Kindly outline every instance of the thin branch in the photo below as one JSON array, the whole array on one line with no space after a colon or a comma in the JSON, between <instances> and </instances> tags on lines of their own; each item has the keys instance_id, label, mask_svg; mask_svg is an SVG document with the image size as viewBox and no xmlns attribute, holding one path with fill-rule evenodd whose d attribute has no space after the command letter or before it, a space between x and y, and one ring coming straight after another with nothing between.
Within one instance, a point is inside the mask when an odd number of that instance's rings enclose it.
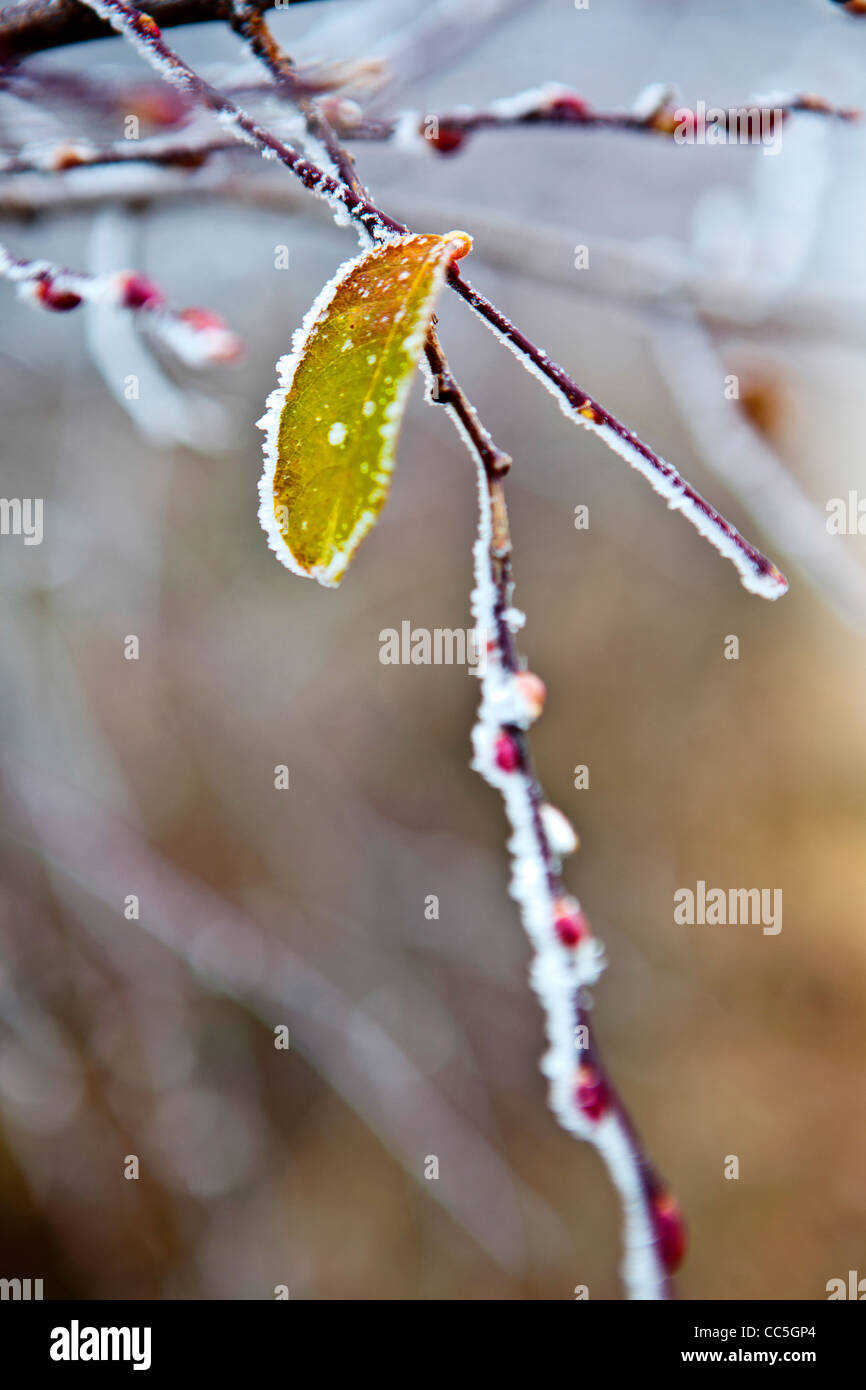
<instances>
[{"instance_id":1,"label":"thin branch","mask_svg":"<svg viewBox=\"0 0 866 1390\"><path fill-rule=\"evenodd\" d=\"M360 195L352 158L339 140L391 142L450 155L462 150L468 136L479 130L507 130L522 126L603 128L631 132L647 132L673 138L680 109L665 105L648 114L596 111L574 92L555 86L504 98L484 110L461 110L440 114L403 113L399 118L365 119L354 103L335 98L324 105L311 99L333 91L336 82L314 77L320 68L297 68L276 46L254 0L234 0L230 16L233 29L245 38L271 74L273 83L223 88L225 96L266 96L275 92L293 102L304 114L311 136L321 142L339 179ZM65 172L75 167L134 162L198 166L213 155L239 146L228 137L201 138L192 143L168 144L169 138L156 136L134 142L118 141L99 147L84 139L61 141L0 156L0 175L33 172ZM38 78L14 71L0 75L0 87L9 86L16 94L40 100L53 92L114 111L121 94L82 82L76 90L71 74L38 74ZM860 110L832 106L819 96L801 94L772 109L784 118L796 112L818 114L849 122L860 119Z\"/></svg>"},{"instance_id":2,"label":"thin branch","mask_svg":"<svg viewBox=\"0 0 866 1390\"><path fill-rule=\"evenodd\" d=\"M666 1299L672 1296L670 1276L682 1257L686 1237L677 1204L650 1164L629 1116L602 1063L583 1001L583 989L597 981L603 967L603 953L576 898L567 893L561 874L561 855L576 848L577 840L566 819L546 803L532 765L526 730L542 710L544 685L522 667L514 636L524 618L512 606L511 544L501 473L486 452L475 451L470 433L464 435L478 469L480 524L474 551L475 585L471 602L477 640L486 657L482 670L482 699L473 736L473 766L502 796L513 834L508 844L512 859L511 893L520 906L523 924L536 952L530 977L544 1009L550 1048L541 1066L549 1081L550 1105L563 1128L596 1146L621 1197L625 1217L623 1279L631 1299Z\"/></svg>"},{"instance_id":3,"label":"thin branch","mask_svg":"<svg viewBox=\"0 0 866 1390\"><path fill-rule=\"evenodd\" d=\"M16 60L40 51L111 36L112 27L74 0L24 0L26 2L5 7L0 12L0 63ZM220 18L222 13L220 0L146 0L141 8L164 28L182 25L212 22ZM260 0L260 9L272 9L277 0ZM280 0L281 4L301 4L307 0Z\"/></svg>"},{"instance_id":4,"label":"thin branch","mask_svg":"<svg viewBox=\"0 0 866 1390\"><path fill-rule=\"evenodd\" d=\"M777 598L787 590L787 582L779 570L680 475L676 468L656 454L614 416L593 399L486 298L470 286L453 266L447 281L556 398L567 417L595 431L615 451L640 472L667 501L669 508L682 511L697 530L734 564L746 589L766 598ZM204 81L167 46L153 21L122 0L85 0L88 5L111 22L165 78L189 92L220 116L238 138L253 141L265 155L279 159L309 189L327 201L336 215L347 214L362 234L375 241L407 233L407 228L270 133L231 100Z\"/></svg>"},{"instance_id":5,"label":"thin branch","mask_svg":"<svg viewBox=\"0 0 866 1390\"><path fill-rule=\"evenodd\" d=\"M507 773L529 811L527 828L533 844L528 861L520 837L521 825L512 821L515 834L511 847L515 855L513 891L523 910L523 922L538 951L538 967L553 954L560 967L565 962L565 995L542 984L549 971L537 967L532 974L545 1011L552 1049L546 1070L567 1076L565 1104L559 1086L551 1084L551 1103L564 1127L597 1147L622 1198L625 1217L623 1278L629 1297L663 1299L670 1296L669 1273L684 1245L675 1205L656 1177L627 1114L605 1072L581 1008L580 988L598 977L601 948L591 942L579 953L586 971L567 970L577 962L578 930L588 936L588 928L575 901L566 897L548 827L557 814L543 805L541 789L533 776L525 736L518 722L507 731L494 724L496 747L505 742L518 761ZM510 533L502 482L512 459L497 447L449 367L433 325L424 344L429 402L444 405L479 468L479 486L488 490L489 510L482 509L482 537L476 548L476 595L489 594L493 599L489 613L473 605L478 643L485 641L482 714L476 733L476 766L488 775L480 756L490 704L495 708L504 683L511 686L518 705L532 709L541 684L522 670L507 617L510 601ZM234 0L232 21L283 90L291 90L291 64L259 15L250 18L247 0ZM303 95L297 102L311 135L322 142L334 167L359 198L370 199L326 117ZM543 925L519 889L533 858L543 866L547 890L542 896ZM559 1024L563 1008L573 1021L562 1034ZM513 811L513 798L505 797L508 810ZM486 565L490 566L491 583L486 583Z\"/></svg>"},{"instance_id":6,"label":"thin branch","mask_svg":"<svg viewBox=\"0 0 866 1390\"><path fill-rule=\"evenodd\" d=\"M0 155L0 174L56 174L82 168L91 168L124 164L142 164L160 167L198 169L212 156L229 152L243 153L243 149L234 138L228 136L206 137L195 139L159 136L135 141L123 140L100 146L83 139L64 140L26 147L13 154Z\"/></svg>"},{"instance_id":7,"label":"thin branch","mask_svg":"<svg viewBox=\"0 0 866 1390\"><path fill-rule=\"evenodd\" d=\"M98 114L114 116L134 98L136 110L143 94L148 105L164 103L169 90L164 81L157 80L144 90L137 83L131 92L129 80L111 83L102 72L98 81L66 68L44 68L26 64L21 67L0 67L0 92L8 93L19 100L43 104L49 101L69 103ZM312 97L338 93L342 88L363 89L381 81L382 65L376 58L305 63L294 68L294 88ZM255 82L240 74L237 83L226 82L222 89L226 94L243 99L272 98L275 92L271 81ZM157 123L177 129L196 104L180 102L180 109L168 110ZM355 102L337 96L335 104L344 121L348 121L350 111L358 119ZM179 97L175 93L171 98L177 105ZM154 121L152 108L148 113L148 119Z\"/></svg>"},{"instance_id":8,"label":"thin branch","mask_svg":"<svg viewBox=\"0 0 866 1390\"><path fill-rule=\"evenodd\" d=\"M776 599L787 591L787 581L777 567L750 542L668 462L652 450L610 412L580 387L566 372L531 341L494 305L462 278L453 266L448 273L449 283L522 363L553 395L566 417L598 434L610 448L636 469L667 502L670 509L681 511L698 531L724 556L733 563L745 588L765 598Z\"/></svg>"},{"instance_id":9,"label":"thin branch","mask_svg":"<svg viewBox=\"0 0 866 1390\"><path fill-rule=\"evenodd\" d=\"M340 145L333 127L298 81L294 65L273 37L255 0L228 0L230 7L229 19L233 29L248 43L254 54L272 76L278 93L293 101L303 116L309 135L322 144L338 180L362 200L368 201L366 192L357 177L352 157Z\"/></svg>"},{"instance_id":10,"label":"thin branch","mask_svg":"<svg viewBox=\"0 0 866 1390\"><path fill-rule=\"evenodd\" d=\"M405 235L408 229L393 219L273 134L226 95L204 80L164 42L159 27L148 16L122 0L83 0L90 8L110 22L115 31L127 37L150 64L169 82L191 95L207 108L215 113L238 139L256 145L264 156L279 160L312 192L325 200L337 215L342 209L367 240L383 240L394 235Z\"/></svg>"},{"instance_id":11,"label":"thin branch","mask_svg":"<svg viewBox=\"0 0 866 1390\"><path fill-rule=\"evenodd\" d=\"M461 149L468 135L482 129L505 130L521 125L595 127L673 135L673 107L648 117L591 110L581 98L560 88L542 89L538 103L522 111L513 109L521 98L504 98L485 111L458 111L437 116L408 112L397 118L365 119L353 103L334 98L325 107L311 98L333 90L332 85L311 80L289 60L281 50L278 60L271 50L274 43L254 0L236 0L231 12L232 27L247 41L269 69L274 83L224 88L224 95L282 95L298 107L306 119L310 135L321 142L338 177L360 196L364 195L354 173L354 161L339 140L390 141L451 155ZM133 142L123 140L100 146L83 139L59 141L0 155L0 175L36 172L64 173L74 168L138 162L162 165L198 167L210 157L232 149L253 151L228 137L210 136L191 141L156 135ZM780 109L784 117L795 112L810 112L848 121L858 120L862 113L852 108L834 108L817 96L800 95ZM104 87L78 93L79 99L98 100L115 110L118 97L105 94ZM0 79L0 85L23 74L12 73ZM32 95L41 99L38 84ZM12 82L13 89L19 95L19 84Z\"/></svg>"},{"instance_id":12,"label":"thin branch","mask_svg":"<svg viewBox=\"0 0 866 1390\"><path fill-rule=\"evenodd\" d=\"M631 110L610 112L596 109L580 94L559 84L547 85L496 100L486 108L472 109L464 107L445 113L404 112L399 117L372 119L362 117L335 123L343 136L353 140L384 141L395 140L404 147L427 148L449 155L463 149L469 136L483 130L507 131L522 127L578 127L657 135L671 140L685 134L696 118L696 113L663 97L656 102L637 102ZM717 108L727 119L716 128L737 131L740 111L758 110L770 127L796 113L809 113L845 121L855 121L863 115L859 109L835 106L813 93L774 98L770 107L768 99L755 99L731 108Z\"/></svg>"},{"instance_id":13,"label":"thin branch","mask_svg":"<svg viewBox=\"0 0 866 1390\"><path fill-rule=\"evenodd\" d=\"M167 307L165 295L152 280L135 272L122 271L104 275L92 275L59 267L50 261L18 259L0 245L0 276L16 283L20 296L34 307L56 312L72 311L85 303L128 310L141 317L179 358L189 365L200 367L208 363L232 361L240 355L240 341L214 313L199 309L173 310Z\"/></svg>"},{"instance_id":14,"label":"thin branch","mask_svg":"<svg viewBox=\"0 0 866 1390\"><path fill-rule=\"evenodd\" d=\"M651 1168L594 1045L580 991L599 977L602 953L576 900L565 893L559 856L575 847L576 839L565 818L544 804L526 743L526 729L542 708L542 683L522 669L513 636L521 618L511 606L510 542L502 476L511 461L497 448L448 368L434 332L425 346L431 398L446 405L478 467L481 522L476 548L473 611L477 631L486 637L487 668L483 677L481 710L474 734L474 766L502 793L511 824L512 889L536 952L532 981L544 1005L551 1048L545 1061L554 1111L565 1128L597 1146L620 1193L625 1211L625 1283L631 1297L662 1298L670 1296L669 1275L683 1249L682 1227L674 1202ZM325 117L294 87L291 63L272 39L261 18L245 0L235 0L231 20L275 78L278 87L298 103L311 135L322 142L334 175L301 156L204 81L166 46L156 26L121 0L88 0L167 77L220 115L232 130L287 166L309 188L349 217L374 241L407 231L373 204ZM595 430L647 478L737 565L746 586L769 597L786 588L783 576L669 466L592 399L485 298L453 272L449 283L555 395L567 415Z\"/></svg>"},{"instance_id":15,"label":"thin branch","mask_svg":"<svg viewBox=\"0 0 866 1390\"><path fill-rule=\"evenodd\" d=\"M180 870L105 808L85 800L80 789L56 780L52 787L28 766L0 753L5 802L52 868L115 911L133 881L150 908L137 922L124 925L146 933L176 955L193 975L205 975L210 989L244 1001L271 1030L276 1022L292 1023L293 1043L343 1099L380 1138L428 1200L439 1203L500 1268L516 1272L526 1260L520 1210L546 1211L537 1195L515 1176L492 1143L454 1108L429 1077L356 999L348 998L333 981L292 950L277 932L263 930L256 921L198 880ZM420 1158L427 1150L431 1131L460 1159L457 1181L424 1183ZM98 915L84 913L91 931L98 931ZM115 949L114 933L98 939ZM125 972L131 967L125 957L118 967Z\"/></svg>"}]
</instances>

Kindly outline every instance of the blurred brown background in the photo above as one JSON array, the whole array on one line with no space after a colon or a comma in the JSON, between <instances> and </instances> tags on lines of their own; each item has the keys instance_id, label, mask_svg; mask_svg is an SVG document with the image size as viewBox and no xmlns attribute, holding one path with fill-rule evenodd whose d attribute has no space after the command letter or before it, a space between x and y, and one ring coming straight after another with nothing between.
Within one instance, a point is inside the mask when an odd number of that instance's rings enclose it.
<instances>
[{"instance_id":1,"label":"blurred brown background","mask_svg":"<svg viewBox=\"0 0 866 1390\"><path fill-rule=\"evenodd\" d=\"M380 665L381 628L467 626L475 488L471 465L446 419L413 394L390 505L336 594L290 576L270 555L256 519L261 436L254 426L294 326L355 240L277 170L246 156L224 166L238 196L211 196L205 175L171 177L131 211L101 211L104 186L82 174L64 206L29 224L11 212L46 197L38 179L2 185L3 238L18 255L48 255L71 267L138 265L182 303L215 308L248 343L244 362L191 384L214 397L175 417L158 381L142 393L143 424L185 443L144 435L111 393L139 361L131 329L97 314L35 315L2 285L2 493L45 498L45 543L2 538L2 888L0 892L0 1276L43 1277L46 1297L271 1298L275 1284L310 1299L521 1299L620 1296L618 1205L596 1155L559 1131L544 1102L542 1016L527 983L528 948L508 895L502 807L467 765L477 685L461 668ZM650 136L546 129L480 135L455 159L361 144L358 165L380 203L421 231L465 227L477 240L466 273L580 381L680 468L787 571L792 592L774 606L746 594L728 566L598 441L564 421L555 404L457 301L442 305L441 334L453 367L514 464L509 484L524 651L550 691L533 747L549 798L575 820L583 845L568 874L609 953L594 1012L607 1060L654 1158L682 1200L692 1248L677 1285L683 1298L823 1299L827 1279L866 1269L864 1193L864 538L825 535L825 502L864 486L866 350L862 240L866 130L803 116L786 125L782 150L680 148ZM647 82L675 82L687 103L738 104L757 92L815 90L840 104L866 105L866 28L818 0L572 6L564 1L518 6L309 5L274 19L275 32L300 59L389 55L401 80L378 97L383 109L448 110L558 79L601 106L628 105ZM673 926L672 893L694 883L783 889L784 930ZM147 79L117 41L35 59L37 65ZM183 54L207 66L235 60L238 43L216 29L171 35ZM78 132L49 112L5 104L3 145L31 119L34 139ZM722 395L727 373L741 378L739 405ZM573 529L576 504L590 506L589 531ZM577 763L589 764L590 790L573 789ZM589 246L590 269L573 269L574 245ZM140 896L140 921L124 919L126 895ZM723 659L726 635L739 635L740 660ZM290 270L273 269L277 245L290 246ZM274 765L285 763L291 789L274 790ZM140 637L140 660L124 660L126 635ZM288 1053L272 1044L277 1024L291 1029ZM439 1156L439 1181L424 1180L425 1156ZM739 1156L740 1180L724 1180L726 1155ZM128 1154L140 1158L140 1181L122 1176ZM440 919L424 920L428 894L440 897Z\"/></svg>"}]
</instances>

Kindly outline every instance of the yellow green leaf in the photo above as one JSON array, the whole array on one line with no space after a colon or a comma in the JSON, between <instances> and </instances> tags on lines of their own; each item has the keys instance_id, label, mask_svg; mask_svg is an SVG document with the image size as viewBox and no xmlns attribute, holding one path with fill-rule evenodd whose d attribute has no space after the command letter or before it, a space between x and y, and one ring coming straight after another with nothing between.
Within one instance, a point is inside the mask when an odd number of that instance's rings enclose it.
<instances>
[{"instance_id":1,"label":"yellow green leaf","mask_svg":"<svg viewBox=\"0 0 866 1390\"><path fill-rule=\"evenodd\" d=\"M319 295L293 339L292 351L277 363L279 384L267 401L267 413L258 423L266 432L264 471L260 480L260 519L276 556L290 569L332 588L339 583L359 544L374 524L388 495L398 436L414 371L420 360L438 294L451 262L468 253L472 239L460 231L443 236L412 234L393 239L345 264Z\"/></svg>"}]
</instances>

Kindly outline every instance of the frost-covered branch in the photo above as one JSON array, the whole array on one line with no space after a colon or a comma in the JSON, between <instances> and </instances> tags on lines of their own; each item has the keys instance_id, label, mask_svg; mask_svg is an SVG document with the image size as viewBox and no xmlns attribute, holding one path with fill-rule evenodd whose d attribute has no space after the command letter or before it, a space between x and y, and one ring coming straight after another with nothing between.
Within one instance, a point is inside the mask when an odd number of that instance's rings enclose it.
<instances>
[{"instance_id":1,"label":"frost-covered branch","mask_svg":"<svg viewBox=\"0 0 866 1390\"><path fill-rule=\"evenodd\" d=\"M303 86L298 83L294 64L274 38L254 0L230 0L230 21L234 30L248 43L254 55L272 76L277 92L293 101L303 116L309 138L321 145L330 170L346 188L363 201L370 201L356 174L352 158L340 144L332 124Z\"/></svg>"},{"instance_id":2,"label":"frost-covered branch","mask_svg":"<svg viewBox=\"0 0 866 1390\"><path fill-rule=\"evenodd\" d=\"M110 22L115 30L129 39L147 61L173 85L186 92L215 114L236 138L256 146L264 157L279 160L311 191L328 202L336 217L344 216L354 224L365 241L386 239L390 236L406 234L407 229L365 199L357 195L337 177L328 173L273 134L245 111L231 98L204 80L165 43L159 28L149 17L123 0L82 0L95 12Z\"/></svg>"},{"instance_id":3,"label":"frost-covered branch","mask_svg":"<svg viewBox=\"0 0 866 1390\"><path fill-rule=\"evenodd\" d=\"M666 1299L670 1294L669 1275L681 1256L684 1240L676 1204L657 1179L595 1049L581 1005L580 989L598 979L603 957L576 900L567 896L560 875L559 854L576 846L576 837L562 814L545 804L531 767L525 729L541 708L545 690L538 678L521 669L513 635L518 617L510 605L510 534L502 481L512 461L494 442L449 367L433 325L424 344L428 401L444 406L477 465L481 504L481 527L475 550L475 585L472 604L478 650L484 652L481 713L473 737L475 767L503 792L513 834L509 845L513 858L512 892L521 907L523 923L537 952L531 979L545 1009L550 1049L543 1068L550 1079L551 1105L564 1128L597 1146L622 1199L625 1219L623 1277L628 1296L637 1299ZM332 164L359 197L369 198L328 120L307 99L297 102L313 138L322 140ZM243 34L278 81L291 65L259 16L252 31ZM246 0L235 0L236 26L239 9L246 10Z\"/></svg>"},{"instance_id":4,"label":"frost-covered branch","mask_svg":"<svg viewBox=\"0 0 866 1390\"><path fill-rule=\"evenodd\" d=\"M545 690L538 677L523 669L514 640L524 618L512 605L511 547L499 452L476 418L474 429L468 429L461 409L441 388L433 394L452 414L477 464L480 523L474 550L474 588L471 603L479 652L483 653L480 709L473 735L473 766L502 796L512 833L508 845L512 860L511 893L520 907L522 922L534 949L531 980L544 1009L549 1048L541 1067L549 1082L550 1105L563 1128L597 1148L622 1199L624 1218L623 1281L632 1299L665 1299L671 1297L670 1276L682 1257L686 1237L677 1204L651 1167L634 1128L604 1068L582 1003L582 991L597 981L603 968L603 953L576 898L567 893L561 875L561 857L577 848L577 838L563 814L546 803L532 766L526 731L542 710ZM481 450L474 444L479 433L485 442Z\"/></svg>"},{"instance_id":5,"label":"frost-covered branch","mask_svg":"<svg viewBox=\"0 0 866 1390\"><path fill-rule=\"evenodd\" d=\"M232 26L246 39L271 73L273 84L245 84L221 88L224 96L261 96L279 94L303 110L311 137L320 142L339 176L352 188L354 160L336 140L393 142L402 149L451 155L461 150L469 136L480 130L506 130L521 126L573 126L659 134L671 138L678 122L687 119L683 107L661 106L648 114L596 111L576 93L555 85L501 99L482 111L463 108L437 115L410 111L393 118L367 118L356 103L330 94L337 83L336 75L330 82L314 68L297 68L277 49L257 7L249 0L237 0L232 9ZM145 137L134 142L120 140L101 145L83 138L42 142L0 155L0 174L63 173L75 168L126 163L198 167L212 156L234 150L251 154L254 147L220 134L186 140L168 135ZM116 109L121 95L83 84L78 91L70 74L40 74L34 87L13 80L27 75L13 72L2 79L16 94L41 100L50 95L69 96L101 108ZM774 109L784 118L796 112L812 112L851 122L863 114L852 108L833 107L818 96L802 95L779 100ZM167 111L164 125L181 126L195 106Z\"/></svg>"},{"instance_id":6,"label":"frost-covered branch","mask_svg":"<svg viewBox=\"0 0 866 1390\"><path fill-rule=\"evenodd\" d=\"M353 120L351 111L335 123L341 135L352 140L394 141L402 147L422 152L431 149L444 155L461 151L470 136L482 130L505 131L520 127L579 127L652 134L674 139L678 131L685 133L695 118L695 112L672 101L667 88L655 87L640 95L630 110L606 111L595 108L576 91L555 82L499 99L484 108L463 107L440 113L404 112L397 118L368 119L359 113ZM837 107L811 93L772 98L772 117L781 121L796 113L810 113L852 122L863 114L857 109ZM767 99L755 99L723 112L732 121L740 111L768 107Z\"/></svg>"},{"instance_id":7,"label":"frost-covered branch","mask_svg":"<svg viewBox=\"0 0 866 1390\"><path fill-rule=\"evenodd\" d=\"M561 814L546 804L532 766L526 734L543 703L543 683L522 667L514 638L522 619L511 604L510 542L502 479L511 461L498 449L450 371L434 331L425 346L429 399L445 405L477 464L481 522L474 552L475 575L471 612L486 655L479 717L473 735L474 765L502 795L511 826L512 890L535 951L532 980L546 1013L549 1048L544 1064L553 1109L564 1129L597 1146L621 1195L625 1220L624 1280L630 1297L663 1299L670 1295L669 1277L681 1255L685 1238L675 1201L654 1172L597 1052L581 992L600 977L603 954L576 899L565 890L560 857L577 847L574 832ZM269 71L279 91L298 105L312 143L323 150L318 164L278 138L190 68L166 44L156 24L121 0L87 0L93 9L126 35L165 78L218 115L233 137L255 145L264 156L279 160L310 190L326 200L340 220L353 222L366 242L387 242L408 230L374 204L325 113L295 86L292 64L275 43L256 8L243 0L234 0L230 20ZM566 416L598 433L735 564L747 589L774 598L787 588L783 576L670 466L585 392L451 266L449 284L556 397ZM518 123L522 113L515 109L500 118Z\"/></svg>"},{"instance_id":8,"label":"frost-covered branch","mask_svg":"<svg viewBox=\"0 0 866 1390\"><path fill-rule=\"evenodd\" d=\"M0 10L0 61L16 60L40 51L111 36L111 27L74 0L24 0L25 2L6 6ZM220 0L146 0L141 8L164 28L182 25L212 22L222 16ZM266 10L274 7L276 0L259 0L259 8ZM282 0L290 4L305 3L305 0Z\"/></svg>"},{"instance_id":9,"label":"frost-covered branch","mask_svg":"<svg viewBox=\"0 0 866 1390\"><path fill-rule=\"evenodd\" d=\"M787 591L787 581L777 567L750 542L668 462L652 450L609 411L587 393L556 363L519 330L495 305L463 279L455 266L448 273L449 283L533 375L549 390L568 419L591 430L644 477L665 500L670 509L680 511L719 552L733 563L745 588L767 599L776 599Z\"/></svg>"},{"instance_id":10,"label":"frost-covered branch","mask_svg":"<svg viewBox=\"0 0 866 1390\"><path fill-rule=\"evenodd\" d=\"M149 278L135 272L122 271L101 275L92 275L63 268L47 260L15 258L5 247L0 246L0 276L16 284L19 295L34 307L56 312L67 312L86 304L128 310L140 316L181 360L193 367L232 361L240 355L241 342L214 313L196 308L170 310L160 288Z\"/></svg>"},{"instance_id":11,"label":"frost-covered branch","mask_svg":"<svg viewBox=\"0 0 866 1390\"><path fill-rule=\"evenodd\" d=\"M131 142L125 140L99 145L85 139L79 139L44 142L23 147L14 154L0 155L0 174L56 174L78 169L124 164L148 164L153 166L193 169L200 168L212 155L243 150L236 140L228 136L208 137L194 139L159 136Z\"/></svg>"},{"instance_id":12,"label":"frost-covered branch","mask_svg":"<svg viewBox=\"0 0 866 1390\"><path fill-rule=\"evenodd\" d=\"M594 399L513 324L498 308L461 278L459 271L452 266L447 280L532 373L552 392L566 417L595 431L605 443L641 473L674 511L678 510L735 566L746 589L766 598L777 598L787 590L787 582L779 570L681 476L676 468L659 456ZM329 174L270 133L231 100L202 79L166 45L155 23L123 0L85 0L93 9L112 23L166 79L194 96L215 113L239 139L253 142L265 156L278 159L313 192L327 201L337 217L349 217L367 242L406 234L408 229L351 188L337 176Z\"/></svg>"}]
</instances>

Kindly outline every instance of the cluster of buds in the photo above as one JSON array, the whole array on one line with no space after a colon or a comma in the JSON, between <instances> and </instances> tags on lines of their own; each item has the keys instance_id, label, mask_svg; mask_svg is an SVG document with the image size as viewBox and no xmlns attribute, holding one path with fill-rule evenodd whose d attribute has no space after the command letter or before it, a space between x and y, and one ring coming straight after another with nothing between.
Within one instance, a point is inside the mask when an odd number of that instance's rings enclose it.
<instances>
[{"instance_id":1,"label":"cluster of buds","mask_svg":"<svg viewBox=\"0 0 866 1390\"><path fill-rule=\"evenodd\" d=\"M147 277L129 271L101 276L90 276L49 266L44 262L19 262L7 272L19 283L19 295L37 307L56 312L67 312L86 303L137 310L161 308L165 302L165 296L156 284Z\"/></svg>"},{"instance_id":2,"label":"cluster of buds","mask_svg":"<svg viewBox=\"0 0 866 1390\"><path fill-rule=\"evenodd\" d=\"M146 314L159 335L181 360L193 367L236 361L242 350L241 341L215 313L205 309L191 308L175 311L168 308L165 295L158 285L148 277L136 272L124 271L101 275L89 275L64 269L45 261L19 260L0 247L0 274L16 283L19 295L35 307L58 313L69 312L86 303Z\"/></svg>"}]
</instances>

